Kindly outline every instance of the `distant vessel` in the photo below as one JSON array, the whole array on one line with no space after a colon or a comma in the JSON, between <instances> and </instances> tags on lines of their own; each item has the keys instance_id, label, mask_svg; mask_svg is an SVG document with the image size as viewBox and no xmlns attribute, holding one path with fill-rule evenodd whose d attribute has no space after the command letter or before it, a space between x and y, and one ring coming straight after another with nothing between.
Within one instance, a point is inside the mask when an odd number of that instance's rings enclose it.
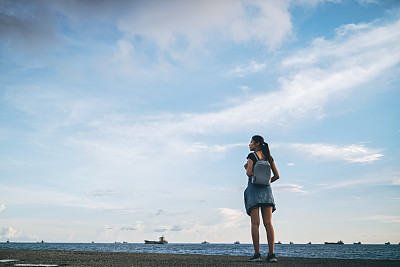
<instances>
[{"instance_id":1,"label":"distant vessel","mask_svg":"<svg viewBox=\"0 0 400 267\"><path fill-rule=\"evenodd\" d=\"M154 241L144 240L145 244L166 244L169 242L164 238L166 237L162 236L159 238L159 241Z\"/></svg>"},{"instance_id":2,"label":"distant vessel","mask_svg":"<svg viewBox=\"0 0 400 267\"><path fill-rule=\"evenodd\" d=\"M291 240L290 243L290 244L294 244Z\"/></svg>"},{"instance_id":3,"label":"distant vessel","mask_svg":"<svg viewBox=\"0 0 400 267\"><path fill-rule=\"evenodd\" d=\"M385 245L390 245L390 242L386 242Z\"/></svg>"},{"instance_id":4,"label":"distant vessel","mask_svg":"<svg viewBox=\"0 0 400 267\"><path fill-rule=\"evenodd\" d=\"M235 241L234 244L240 244L240 242L239 241Z\"/></svg>"},{"instance_id":5,"label":"distant vessel","mask_svg":"<svg viewBox=\"0 0 400 267\"><path fill-rule=\"evenodd\" d=\"M361 242L355 242L352 244L357 244L361 245Z\"/></svg>"},{"instance_id":6,"label":"distant vessel","mask_svg":"<svg viewBox=\"0 0 400 267\"><path fill-rule=\"evenodd\" d=\"M281 241L279 241L275 244L281 244Z\"/></svg>"},{"instance_id":7,"label":"distant vessel","mask_svg":"<svg viewBox=\"0 0 400 267\"><path fill-rule=\"evenodd\" d=\"M309 244L313 244L310 242L306 243Z\"/></svg>"},{"instance_id":8,"label":"distant vessel","mask_svg":"<svg viewBox=\"0 0 400 267\"><path fill-rule=\"evenodd\" d=\"M205 241L204 241L200 244L211 244L209 242Z\"/></svg>"},{"instance_id":9,"label":"distant vessel","mask_svg":"<svg viewBox=\"0 0 400 267\"><path fill-rule=\"evenodd\" d=\"M335 242L337 243L333 242L325 242L325 244L336 244L334 245L341 244L339 245L344 244L343 241L339 240L341 241Z\"/></svg>"}]
</instances>

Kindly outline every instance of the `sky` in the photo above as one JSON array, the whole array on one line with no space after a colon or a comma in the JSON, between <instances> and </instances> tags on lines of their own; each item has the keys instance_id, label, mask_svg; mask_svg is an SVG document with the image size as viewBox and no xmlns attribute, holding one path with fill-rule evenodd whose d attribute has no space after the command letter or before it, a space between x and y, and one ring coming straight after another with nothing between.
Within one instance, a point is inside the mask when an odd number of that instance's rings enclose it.
<instances>
[{"instance_id":1,"label":"sky","mask_svg":"<svg viewBox=\"0 0 400 267\"><path fill-rule=\"evenodd\" d=\"M250 219L245 212L243 194L248 182L244 167L249 150L248 145L253 135L262 135L269 144L281 178L272 185L277 209L273 215L276 242L289 243L357 242L378 244L400 242L400 3L395 0L357 0L185 1L181 0L163 1L92 1L0 0L0 241L51 242L129 242L142 243L144 239L155 240L163 234L170 243L199 243L205 240L212 243L251 243ZM265 231L260 227L261 243L266 244Z\"/></svg>"}]
</instances>

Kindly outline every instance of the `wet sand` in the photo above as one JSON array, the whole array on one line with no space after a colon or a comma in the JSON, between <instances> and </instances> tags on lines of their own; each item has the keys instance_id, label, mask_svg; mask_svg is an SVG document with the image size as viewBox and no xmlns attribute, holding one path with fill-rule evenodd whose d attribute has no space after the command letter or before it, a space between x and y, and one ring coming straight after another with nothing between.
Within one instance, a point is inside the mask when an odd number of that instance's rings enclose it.
<instances>
[{"instance_id":1,"label":"wet sand","mask_svg":"<svg viewBox=\"0 0 400 267\"><path fill-rule=\"evenodd\" d=\"M294 258L278 257L278 263L256 262L249 262L249 256L217 256L199 255L177 254L157 254L139 253L117 252L89 252L67 251L29 250L0 249L0 266L92 266L163 266L242 266L259 266L263 265L286 266L339 266L343 267L350 266L400 266L400 261L378 260L362 260L328 259Z\"/></svg>"}]
</instances>

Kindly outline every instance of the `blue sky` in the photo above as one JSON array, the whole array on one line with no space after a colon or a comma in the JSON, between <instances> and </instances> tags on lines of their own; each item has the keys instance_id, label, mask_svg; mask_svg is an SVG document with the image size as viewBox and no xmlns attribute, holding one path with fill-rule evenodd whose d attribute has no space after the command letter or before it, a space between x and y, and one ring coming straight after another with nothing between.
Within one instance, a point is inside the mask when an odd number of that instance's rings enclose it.
<instances>
[{"instance_id":1,"label":"blue sky","mask_svg":"<svg viewBox=\"0 0 400 267\"><path fill-rule=\"evenodd\" d=\"M244 210L243 194L247 181L244 169L250 137L260 133L269 144L282 178L272 185L278 209L273 217L277 241L299 243L333 241L379 243L400 241L400 119L399 71L400 55L400 4L396 1L326 1L320 0L278 1L8 1L0 0L0 241L107 242L121 241L141 242L145 239L156 239L163 233L170 242L180 242L251 243L250 221Z\"/></svg>"}]
</instances>

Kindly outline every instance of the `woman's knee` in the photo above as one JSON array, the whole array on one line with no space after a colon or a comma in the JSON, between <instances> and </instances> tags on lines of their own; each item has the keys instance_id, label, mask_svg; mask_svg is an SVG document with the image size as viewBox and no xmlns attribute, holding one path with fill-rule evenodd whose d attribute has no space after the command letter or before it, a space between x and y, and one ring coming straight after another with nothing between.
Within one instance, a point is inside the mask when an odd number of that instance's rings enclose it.
<instances>
[{"instance_id":1,"label":"woman's knee","mask_svg":"<svg viewBox=\"0 0 400 267\"><path fill-rule=\"evenodd\" d=\"M250 217L251 215L251 222L252 226L259 226L260 224L260 218L258 213L258 209L252 209L251 212Z\"/></svg>"},{"instance_id":2,"label":"woman's knee","mask_svg":"<svg viewBox=\"0 0 400 267\"><path fill-rule=\"evenodd\" d=\"M262 210L262 215L263 223L265 227L269 227L272 226L272 207L264 207Z\"/></svg>"},{"instance_id":3,"label":"woman's knee","mask_svg":"<svg viewBox=\"0 0 400 267\"><path fill-rule=\"evenodd\" d=\"M260 223L260 220L258 219L253 219L252 217L251 221L251 225L254 226L255 226L259 227Z\"/></svg>"},{"instance_id":4,"label":"woman's knee","mask_svg":"<svg viewBox=\"0 0 400 267\"><path fill-rule=\"evenodd\" d=\"M267 227L272 227L272 222L269 220L263 220L263 223L264 227L269 228Z\"/></svg>"}]
</instances>

